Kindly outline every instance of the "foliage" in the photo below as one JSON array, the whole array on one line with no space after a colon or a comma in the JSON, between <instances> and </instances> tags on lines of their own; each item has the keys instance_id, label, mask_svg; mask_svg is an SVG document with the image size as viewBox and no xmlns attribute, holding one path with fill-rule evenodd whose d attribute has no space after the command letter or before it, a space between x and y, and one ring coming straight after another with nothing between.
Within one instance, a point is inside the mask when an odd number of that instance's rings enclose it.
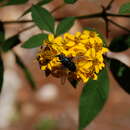
<instances>
[{"instance_id":1,"label":"foliage","mask_svg":"<svg viewBox=\"0 0 130 130\"><path fill-rule=\"evenodd\" d=\"M19 32L13 36L7 39L5 39L5 31L4 24L8 23L25 23L32 22L35 24L32 26L37 26L41 31L42 32L38 34L31 37L22 44L22 47L27 49L31 48L35 48L39 46L43 45L43 40L46 40L48 36L48 33L54 34L55 37L64 34L64 33L69 31L74 24L76 20L94 18L101 18L105 21L106 34L107 38L110 31L108 22L119 28L124 30L128 33L127 34L114 38L111 42L109 47L110 51L119 52L123 51L129 48L130 46L130 29L121 25L118 23L113 21L110 16L115 17L130 18L130 2L126 3L123 4L119 9L119 13L115 14L116 13L110 13L111 6L113 2L113 0L110 1L106 7L102 5L102 11L98 12L94 14L89 14L78 16L74 16L62 18L57 18L53 16L52 11L46 10L48 9L41 7L44 5L49 3L53 1L54 0L40 0L34 5L33 5L24 12L23 13L20 17L20 18L25 15L31 12L32 20L5 21L4 22L0 21L0 91L2 88L4 72L4 68L2 54L9 52L7 51L12 51L13 48L20 44L19 34L24 31L29 29L30 28L26 28ZM109 81L106 69L105 69L101 71L99 75L98 80L94 81L95 80L91 80L86 84L84 86L81 95L80 99L79 112L79 130L81 130L87 126L88 126L91 121L95 118L102 109L107 100L109 89ZM130 93L130 83L129 79L130 75L130 68L124 64L119 61L113 59L109 59L110 63L110 69L112 72L116 80L127 93ZM36 89L36 84L30 72L17 54L14 51L15 59L16 57L16 62L23 71L25 74L25 76L29 83L32 87L32 89ZM0 0L0 7L25 4L29 1L27 0L10 0L8 1ZM74 5L78 0L64 0L65 5L64 3L58 7L56 7L55 11L62 7L67 5L68 4ZM78 82L77 80L71 80L69 79L70 82L75 88ZM99 34L106 48L106 41L103 37L105 36L101 34ZM58 21L58 25L57 26L56 21ZM96 29L92 30L98 32ZM42 127L41 126L39 127L38 125L38 129Z\"/></svg>"},{"instance_id":2,"label":"foliage","mask_svg":"<svg viewBox=\"0 0 130 130\"><path fill-rule=\"evenodd\" d=\"M53 0L40 0L40 1L35 4L35 5L42 6L51 2ZM21 17L27 14L31 11L32 7L32 6L24 12L21 16Z\"/></svg>"},{"instance_id":3,"label":"foliage","mask_svg":"<svg viewBox=\"0 0 130 130\"><path fill-rule=\"evenodd\" d=\"M87 126L85 125L88 125L102 109L107 99L108 95L109 86L108 79L107 70L105 69L101 71L97 81L94 81L94 83L91 79L87 84L84 85L82 93L80 97L80 101L79 112L80 116L79 114L79 130L81 130Z\"/></svg>"},{"instance_id":4,"label":"foliage","mask_svg":"<svg viewBox=\"0 0 130 130\"><path fill-rule=\"evenodd\" d=\"M123 89L128 93L130 93L130 79L129 81L130 73L130 68L124 64L119 61L112 59L110 59L110 68L115 78ZM119 52L127 50L130 46L130 35L128 34L126 35L122 35L115 38L111 41L111 43L109 47L110 50L114 52Z\"/></svg>"},{"instance_id":5,"label":"foliage","mask_svg":"<svg viewBox=\"0 0 130 130\"><path fill-rule=\"evenodd\" d=\"M52 16L50 12L49 12L45 9L37 5L34 5L31 10L32 12L32 18L35 23L40 29L44 29L45 30L53 33L54 31L54 24L55 20L53 16Z\"/></svg>"},{"instance_id":6,"label":"foliage","mask_svg":"<svg viewBox=\"0 0 130 130\"><path fill-rule=\"evenodd\" d=\"M46 34L39 34L35 35L28 39L22 46L24 48L34 48L39 46L43 44L43 40L46 40L48 35Z\"/></svg>"},{"instance_id":7,"label":"foliage","mask_svg":"<svg viewBox=\"0 0 130 130\"><path fill-rule=\"evenodd\" d=\"M7 39L2 43L1 47L4 52L6 52L13 48L14 47L18 44L20 43L19 36L20 35L15 35Z\"/></svg>"},{"instance_id":8,"label":"foliage","mask_svg":"<svg viewBox=\"0 0 130 130\"><path fill-rule=\"evenodd\" d=\"M70 30L71 27L73 26L75 19L74 17L70 17L63 19L60 23L59 25L58 23L58 26L56 30L56 36L60 35Z\"/></svg>"},{"instance_id":9,"label":"foliage","mask_svg":"<svg viewBox=\"0 0 130 130\"><path fill-rule=\"evenodd\" d=\"M119 10L119 13L122 14L130 14L130 2L126 3L125 3L122 5L121 6Z\"/></svg>"},{"instance_id":10,"label":"foliage","mask_svg":"<svg viewBox=\"0 0 130 130\"><path fill-rule=\"evenodd\" d=\"M14 54L16 58L16 62L21 69L22 69L24 73L26 78L31 86L31 87L34 91L36 88L36 86L35 81L34 81L32 76L30 72L20 58L15 52Z\"/></svg>"}]
</instances>

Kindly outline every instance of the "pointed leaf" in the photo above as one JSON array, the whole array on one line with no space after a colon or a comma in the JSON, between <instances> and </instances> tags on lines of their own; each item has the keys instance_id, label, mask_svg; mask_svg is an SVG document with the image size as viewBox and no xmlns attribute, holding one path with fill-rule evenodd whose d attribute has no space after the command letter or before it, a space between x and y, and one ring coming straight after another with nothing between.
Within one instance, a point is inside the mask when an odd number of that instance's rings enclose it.
<instances>
[{"instance_id":1,"label":"pointed leaf","mask_svg":"<svg viewBox=\"0 0 130 130\"><path fill-rule=\"evenodd\" d=\"M98 80L94 81L95 80L90 80L84 87L80 98L79 115L79 130L83 130L83 128L85 128L97 115L102 109L107 99L108 95L109 87L108 89L109 83L108 79L107 70L105 69L101 71L99 75Z\"/></svg>"},{"instance_id":2,"label":"pointed leaf","mask_svg":"<svg viewBox=\"0 0 130 130\"><path fill-rule=\"evenodd\" d=\"M26 41L22 46L24 48L34 48L39 46L43 44L43 41L47 39L48 37L48 35L46 34L38 34L34 36L33 36Z\"/></svg>"},{"instance_id":3,"label":"pointed leaf","mask_svg":"<svg viewBox=\"0 0 130 130\"><path fill-rule=\"evenodd\" d=\"M39 6L35 5L34 5L31 10L32 12L32 18L36 25L41 29L43 29L49 32L52 32L53 34L54 30L54 22L55 22L54 18L51 14L50 12L49 12L45 9Z\"/></svg>"},{"instance_id":4,"label":"pointed leaf","mask_svg":"<svg viewBox=\"0 0 130 130\"><path fill-rule=\"evenodd\" d=\"M2 45L2 49L5 53L6 52L10 50L14 47L20 43L19 36L20 35L17 35L13 36L9 38L6 40L5 41Z\"/></svg>"},{"instance_id":5,"label":"pointed leaf","mask_svg":"<svg viewBox=\"0 0 130 130\"><path fill-rule=\"evenodd\" d=\"M124 64L119 61L112 59L110 61L110 68L112 72L112 73L114 76L117 82L120 84L124 91L130 94L130 78L129 80L130 74L130 68L128 67Z\"/></svg>"},{"instance_id":6,"label":"pointed leaf","mask_svg":"<svg viewBox=\"0 0 130 130\"><path fill-rule=\"evenodd\" d=\"M124 64L119 61L113 59L109 59L110 61L110 68L112 72L112 73L116 80L120 85L123 89L124 91L130 94L130 79L129 81L130 73L130 68ZM114 52L119 52L127 50L129 47L130 49L130 35L128 34L129 35L125 35L119 36L113 39L110 44L109 49Z\"/></svg>"},{"instance_id":7,"label":"pointed leaf","mask_svg":"<svg viewBox=\"0 0 130 130\"><path fill-rule=\"evenodd\" d=\"M122 14L130 14L130 2L126 3L125 3L122 5L121 6L119 10L119 13Z\"/></svg>"},{"instance_id":8,"label":"pointed leaf","mask_svg":"<svg viewBox=\"0 0 130 130\"><path fill-rule=\"evenodd\" d=\"M4 71L4 67L1 55L0 57L0 92L1 92L3 84Z\"/></svg>"},{"instance_id":9,"label":"pointed leaf","mask_svg":"<svg viewBox=\"0 0 130 130\"><path fill-rule=\"evenodd\" d=\"M73 25L75 20L77 20L73 17L70 17L63 19L59 24L56 30L56 36L60 35L70 30L70 29Z\"/></svg>"},{"instance_id":10,"label":"pointed leaf","mask_svg":"<svg viewBox=\"0 0 130 130\"><path fill-rule=\"evenodd\" d=\"M22 61L18 55L14 53L16 58L16 62L23 71L25 75L26 78L31 86L31 87L34 91L36 89L36 85L34 80L30 72Z\"/></svg>"},{"instance_id":11,"label":"pointed leaf","mask_svg":"<svg viewBox=\"0 0 130 130\"><path fill-rule=\"evenodd\" d=\"M65 3L70 4L74 4L77 0L64 0Z\"/></svg>"},{"instance_id":12,"label":"pointed leaf","mask_svg":"<svg viewBox=\"0 0 130 130\"><path fill-rule=\"evenodd\" d=\"M130 46L130 34L126 34L128 35L122 35L117 37L112 40L110 44L109 49L114 52L118 52L123 51L129 48Z\"/></svg>"}]
</instances>

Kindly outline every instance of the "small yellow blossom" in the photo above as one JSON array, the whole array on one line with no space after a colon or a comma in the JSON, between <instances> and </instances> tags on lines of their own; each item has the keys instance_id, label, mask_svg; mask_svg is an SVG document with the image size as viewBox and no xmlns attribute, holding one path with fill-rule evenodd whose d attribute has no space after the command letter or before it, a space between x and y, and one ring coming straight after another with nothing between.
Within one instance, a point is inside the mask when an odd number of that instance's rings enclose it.
<instances>
[{"instance_id":1,"label":"small yellow blossom","mask_svg":"<svg viewBox=\"0 0 130 130\"><path fill-rule=\"evenodd\" d=\"M97 74L101 71L103 67L105 67L103 56L103 54L109 51L107 48L103 47L103 42L98 33L97 33L93 31L85 30L82 32L76 32L74 35L69 33L65 33L62 38L61 36L56 37L55 38L53 34L49 34L48 36L48 40L44 40L41 48L37 55L37 59L39 63L41 70L44 70L45 72L49 70L52 75L58 77L62 77L63 74L66 74L67 78L73 80L82 80L85 84L91 77L93 80L97 80L98 78ZM62 55L70 62L76 67L76 70L73 71L68 67L67 63L63 63L59 57L57 56Z\"/></svg>"}]
</instances>

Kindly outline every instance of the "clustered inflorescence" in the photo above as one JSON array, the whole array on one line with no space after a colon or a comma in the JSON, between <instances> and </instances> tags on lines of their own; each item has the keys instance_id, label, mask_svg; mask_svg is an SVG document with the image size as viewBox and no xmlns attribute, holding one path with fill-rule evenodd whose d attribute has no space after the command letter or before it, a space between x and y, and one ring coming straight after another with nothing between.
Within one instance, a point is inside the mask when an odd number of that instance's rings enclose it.
<instances>
[{"instance_id":1,"label":"clustered inflorescence","mask_svg":"<svg viewBox=\"0 0 130 130\"><path fill-rule=\"evenodd\" d=\"M48 40L44 40L43 43L43 45L37 55L37 59L40 65L41 70L43 70L47 73L45 74L51 74L56 77L61 77L64 75L66 75L68 79L75 80L82 80L85 84L91 77L94 81L95 80L97 79L97 75L101 69L105 66L103 56L104 53L108 52L108 49L104 47L103 46L103 42L98 33L94 31L86 30L85 29L82 33L80 32L76 32L74 35L69 33L66 33L62 36L54 37L53 33L48 35ZM57 55L64 55L64 57L71 59L71 61L75 64L76 68L76 70L74 71L69 70L66 66L62 64L62 63Z\"/></svg>"}]
</instances>

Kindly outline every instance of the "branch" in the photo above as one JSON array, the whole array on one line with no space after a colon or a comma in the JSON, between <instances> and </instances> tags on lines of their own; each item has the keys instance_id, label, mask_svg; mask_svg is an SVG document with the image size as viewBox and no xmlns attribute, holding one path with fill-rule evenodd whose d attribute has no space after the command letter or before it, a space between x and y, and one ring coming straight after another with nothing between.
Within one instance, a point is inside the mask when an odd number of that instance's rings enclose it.
<instances>
[{"instance_id":1,"label":"branch","mask_svg":"<svg viewBox=\"0 0 130 130\"><path fill-rule=\"evenodd\" d=\"M98 13L86 15L78 16L74 17L77 19L83 19L94 18L98 18L96 17L101 18L102 18L104 14L102 12L98 12ZM30 23L34 21L30 20L21 20L19 21L14 20L10 21L1 21L5 24L13 24L26 23ZM112 13L105 13L106 16L109 17L107 16L116 17L129 18L130 18L130 15L114 14ZM67 17L63 17L61 18L56 18L57 21L59 21Z\"/></svg>"},{"instance_id":2,"label":"branch","mask_svg":"<svg viewBox=\"0 0 130 130\"><path fill-rule=\"evenodd\" d=\"M19 34L25 31L34 27L35 27L35 24L32 25L19 31L17 34Z\"/></svg>"},{"instance_id":3,"label":"branch","mask_svg":"<svg viewBox=\"0 0 130 130\"><path fill-rule=\"evenodd\" d=\"M130 18L130 15L117 14L110 13L106 13L107 15L108 16L117 17Z\"/></svg>"},{"instance_id":4,"label":"branch","mask_svg":"<svg viewBox=\"0 0 130 130\"><path fill-rule=\"evenodd\" d=\"M18 20L20 21L14 20L10 20L12 21L1 21L5 24L15 24L28 23L32 23L34 21L32 20ZM55 8L51 11L49 12L52 13L53 13L67 4L64 3Z\"/></svg>"},{"instance_id":5,"label":"branch","mask_svg":"<svg viewBox=\"0 0 130 130\"><path fill-rule=\"evenodd\" d=\"M30 20L21 20L19 21L13 20L9 21L1 21L5 24L13 24L26 23L30 23L34 21Z\"/></svg>"},{"instance_id":6,"label":"branch","mask_svg":"<svg viewBox=\"0 0 130 130\"><path fill-rule=\"evenodd\" d=\"M108 4L106 8L105 7L106 10L110 10L112 5L114 1L115 0L111 0Z\"/></svg>"},{"instance_id":7,"label":"branch","mask_svg":"<svg viewBox=\"0 0 130 130\"><path fill-rule=\"evenodd\" d=\"M108 19L109 22L118 27L128 32L130 32L130 30L123 26L117 23L110 19Z\"/></svg>"},{"instance_id":8,"label":"branch","mask_svg":"<svg viewBox=\"0 0 130 130\"><path fill-rule=\"evenodd\" d=\"M105 23L106 36L108 39L109 35L109 22L106 18Z\"/></svg>"}]
</instances>

